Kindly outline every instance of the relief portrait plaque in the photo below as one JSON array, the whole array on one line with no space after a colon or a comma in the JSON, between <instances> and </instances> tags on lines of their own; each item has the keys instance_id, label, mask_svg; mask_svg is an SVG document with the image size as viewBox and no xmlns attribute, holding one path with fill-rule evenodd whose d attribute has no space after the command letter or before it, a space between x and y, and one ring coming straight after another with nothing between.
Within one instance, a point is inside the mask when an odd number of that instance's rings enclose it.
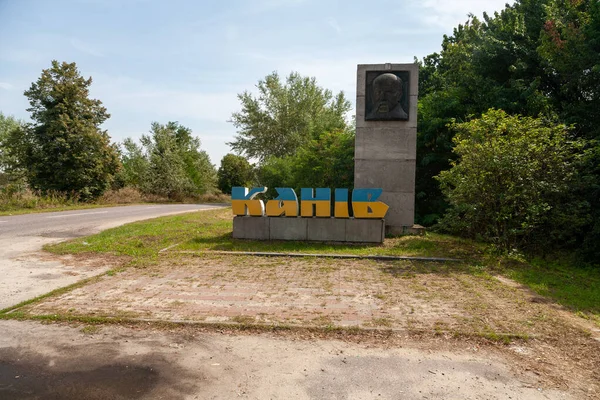
<instances>
[{"instance_id":1,"label":"relief portrait plaque","mask_svg":"<svg viewBox=\"0 0 600 400\"><path fill-rule=\"evenodd\" d=\"M410 75L409 71L367 71L366 76L365 113L365 120L370 121L404 121L409 119L409 89Z\"/></svg>"}]
</instances>

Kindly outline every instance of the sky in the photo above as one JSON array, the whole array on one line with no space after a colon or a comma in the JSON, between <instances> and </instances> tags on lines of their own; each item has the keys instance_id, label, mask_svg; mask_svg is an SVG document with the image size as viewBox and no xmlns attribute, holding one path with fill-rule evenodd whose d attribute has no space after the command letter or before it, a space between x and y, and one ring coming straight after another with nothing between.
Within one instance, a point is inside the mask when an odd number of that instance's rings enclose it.
<instances>
[{"instance_id":1,"label":"sky","mask_svg":"<svg viewBox=\"0 0 600 400\"><path fill-rule=\"evenodd\" d=\"M233 140L237 130L229 120L232 113L241 109L236 95L246 90L253 92L258 81L275 70L283 78L293 71L316 78L319 85L336 93L342 90L351 102L356 103L356 64L393 63L410 63L440 50L444 34L452 34L453 28L467 20L469 12L477 16L502 10L510 0L227 0L0 0L0 112L28 121L28 102L23 94L50 64L52 60L75 62L84 77L93 77L89 96L101 100L112 116L102 126L116 143L128 137L138 138L149 130L151 122L177 121L193 130L216 166L230 149L226 143Z\"/></svg>"}]
</instances>

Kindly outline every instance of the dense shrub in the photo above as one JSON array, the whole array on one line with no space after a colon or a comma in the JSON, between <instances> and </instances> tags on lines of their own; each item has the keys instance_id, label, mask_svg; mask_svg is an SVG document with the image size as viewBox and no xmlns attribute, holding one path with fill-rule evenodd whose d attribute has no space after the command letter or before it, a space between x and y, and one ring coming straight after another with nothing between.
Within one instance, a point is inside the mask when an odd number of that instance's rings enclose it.
<instances>
[{"instance_id":1,"label":"dense shrub","mask_svg":"<svg viewBox=\"0 0 600 400\"><path fill-rule=\"evenodd\" d=\"M294 156L280 157L272 157L268 159L260 166L258 178L261 184L269 188L267 195L268 199L275 194L273 187L290 187L298 190L303 187L315 188L319 187L332 188L352 188L354 180L354 143L355 137L354 132L338 130L336 131L323 133L318 139L312 140L300 148Z\"/></svg>"},{"instance_id":2,"label":"dense shrub","mask_svg":"<svg viewBox=\"0 0 600 400\"><path fill-rule=\"evenodd\" d=\"M503 249L542 248L558 245L568 245L577 239L579 230L589 222L589 203L580 194L587 179L580 173L582 164L586 161L583 141L572 138L567 127L541 118L510 116L503 111L490 110L479 118L469 122L453 124L456 161L452 163L451 169L441 172L437 178L442 191L452 206L439 225L450 232L493 242Z\"/></svg>"},{"instance_id":3,"label":"dense shrub","mask_svg":"<svg viewBox=\"0 0 600 400\"><path fill-rule=\"evenodd\" d=\"M222 158L220 167L217 172L218 187L223 193L230 194L232 187L239 186L245 187L253 185L256 179L255 174L254 167L242 156L231 154L227 154Z\"/></svg>"},{"instance_id":4,"label":"dense shrub","mask_svg":"<svg viewBox=\"0 0 600 400\"><path fill-rule=\"evenodd\" d=\"M118 175L119 186L128 186L141 190L145 196L153 195L176 201L182 201L187 198L193 198L200 195L214 192L216 187L216 172L206 151L202 150L200 141L198 137L193 136L191 129L174 122L169 122L165 125L154 122L148 135L141 135L141 146L129 138L123 142L121 150L122 172Z\"/></svg>"}]
</instances>

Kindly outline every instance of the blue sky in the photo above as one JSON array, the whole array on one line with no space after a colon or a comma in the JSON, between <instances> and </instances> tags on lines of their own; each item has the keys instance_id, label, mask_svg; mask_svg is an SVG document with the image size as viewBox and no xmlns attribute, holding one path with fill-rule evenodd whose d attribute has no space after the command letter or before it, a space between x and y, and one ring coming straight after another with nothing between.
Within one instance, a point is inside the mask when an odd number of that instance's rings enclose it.
<instances>
[{"instance_id":1,"label":"blue sky","mask_svg":"<svg viewBox=\"0 0 600 400\"><path fill-rule=\"evenodd\" d=\"M28 121L27 100L22 94L50 63L52 59L77 63L83 77L92 76L91 96L102 101L112 116L103 126L115 142L130 136L136 138L148 131L151 122L178 121L192 129L217 166L229 149L226 143L234 138L235 128L227 122L232 112L239 110L237 94L254 88L259 79L276 70L282 77L295 70L303 75L316 77L319 85L337 92L342 90L354 104L356 64L383 63L409 63L439 50L443 34L451 34L454 27L467 19L468 12L477 15L501 10L508 0L345 0L229 0L225 1L179 0L0 0L0 111Z\"/></svg>"}]
</instances>

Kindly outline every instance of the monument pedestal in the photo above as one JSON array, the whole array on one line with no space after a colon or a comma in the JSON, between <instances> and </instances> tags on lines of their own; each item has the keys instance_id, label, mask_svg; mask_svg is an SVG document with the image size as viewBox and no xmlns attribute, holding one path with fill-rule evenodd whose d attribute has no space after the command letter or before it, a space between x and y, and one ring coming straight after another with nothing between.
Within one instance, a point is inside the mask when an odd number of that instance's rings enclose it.
<instances>
[{"instance_id":1,"label":"monument pedestal","mask_svg":"<svg viewBox=\"0 0 600 400\"><path fill-rule=\"evenodd\" d=\"M395 235L419 233L419 229L414 227L417 117L418 82L418 64L369 64L358 65L357 78L355 166L354 188L382 188L383 192L379 199L390 207L385 219L386 233Z\"/></svg>"},{"instance_id":2,"label":"monument pedestal","mask_svg":"<svg viewBox=\"0 0 600 400\"><path fill-rule=\"evenodd\" d=\"M233 222L233 238L238 239L265 240L285 240L331 242L376 243L382 243L385 236L384 228L385 224L383 219L328 218L275 217L235 216Z\"/></svg>"}]
</instances>

